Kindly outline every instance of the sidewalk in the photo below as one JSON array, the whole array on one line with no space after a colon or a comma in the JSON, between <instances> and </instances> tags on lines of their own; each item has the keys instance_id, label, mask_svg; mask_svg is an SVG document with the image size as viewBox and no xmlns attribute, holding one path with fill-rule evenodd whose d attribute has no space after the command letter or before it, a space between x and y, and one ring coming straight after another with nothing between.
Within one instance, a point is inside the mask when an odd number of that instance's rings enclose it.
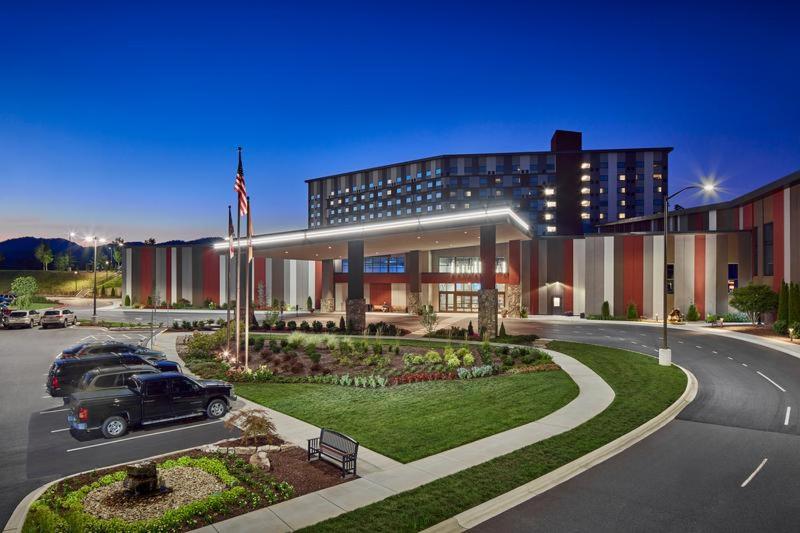
<instances>
[{"instance_id":1,"label":"sidewalk","mask_svg":"<svg viewBox=\"0 0 800 533\"><path fill-rule=\"evenodd\" d=\"M614 393L610 386L589 368L571 357L548 350L555 362L561 366L579 386L579 395L564 407L536 421L406 464L402 464L368 450L361 449L359 455L359 479L312 493L196 530L203 533L224 532L284 532L306 527L431 482L572 429L592 418L607 408L614 399ZM319 429L284 414L268 410L275 422L279 434L285 439L305 447L305 436L318 435ZM166 334L158 340L168 342Z\"/></svg>"}]
</instances>

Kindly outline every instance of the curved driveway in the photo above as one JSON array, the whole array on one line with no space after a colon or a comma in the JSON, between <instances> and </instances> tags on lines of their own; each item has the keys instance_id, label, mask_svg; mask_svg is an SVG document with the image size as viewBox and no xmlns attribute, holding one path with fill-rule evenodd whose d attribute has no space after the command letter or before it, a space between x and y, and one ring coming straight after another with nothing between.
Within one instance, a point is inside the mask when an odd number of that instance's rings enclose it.
<instances>
[{"instance_id":1,"label":"curved driveway","mask_svg":"<svg viewBox=\"0 0 800 533\"><path fill-rule=\"evenodd\" d=\"M670 340L674 361L693 372L700 383L697 397L673 422L634 446L586 472L475 527L479 531L800 531L800 360L779 351L724 336L670 328ZM538 323L532 324L533 331L543 337L606 345L656 355L661 331L654 327L610 323ZM524 327L522 321L506 321L507 328L515 333Z\"/></svg>"}]
</instances>

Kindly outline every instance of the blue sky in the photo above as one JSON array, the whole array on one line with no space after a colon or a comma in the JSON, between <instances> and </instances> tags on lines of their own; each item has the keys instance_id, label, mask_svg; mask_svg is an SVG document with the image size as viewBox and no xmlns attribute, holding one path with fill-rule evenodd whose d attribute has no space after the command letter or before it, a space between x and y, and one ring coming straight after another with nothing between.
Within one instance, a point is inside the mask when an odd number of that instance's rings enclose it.
<instances>
[{"instance_id":1,"label":"blue sky","mask_svg":"<svg viewBox=\"0 0 800 533\"><path fill-rule=\"evenodd\" d=\"M547 149L554 128L583 130L585 148L674 145L669 176L673 188L711 173L725 179L726 199L800 168L800 47L795 28L800 9L785 3L662 3L657 5L582 3L379 3L267 4L261 3L116 3L18 2L0 7L0 239L23 235L60 236L71 230L139 240L152 236L165 240L224 234L227 204L234 202L235 147L242 144L257 233L306 226L305 178L442 153Z\"/></svg>"}]
</instances>

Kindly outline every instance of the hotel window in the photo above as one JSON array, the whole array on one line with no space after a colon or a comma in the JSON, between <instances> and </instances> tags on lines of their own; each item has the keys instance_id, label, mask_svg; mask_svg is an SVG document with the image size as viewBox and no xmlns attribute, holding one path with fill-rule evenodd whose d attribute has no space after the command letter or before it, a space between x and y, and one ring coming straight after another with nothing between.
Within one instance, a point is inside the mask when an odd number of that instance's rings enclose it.
<instances>
[{"instance_id":1,"label":"hotel window","mask_svg":"<svg viewBox=\"0 0 800 533\"><path fill-rule=\"evenodd\" d=\"M555 208L557 205L556 201L553 201L551 200L546 202L546 207L551 208Z\"/></svg>"},{"instance_id":2,"label":"hotel window","mask_svg":"<svg viewBox=\"0 0 800 533\"><path fill-rule=\"evenodd\" d=\"M618 177L619 181L625 181L626 179L626 175L622 174L621 173Z\"/></svg>"},{"instance_id":3,"label":"hotel window","mask_svg":"<svg viewBox=\"0 0 800 533\"><path fill-rule=\"evenodd\" d=\"M470 190L466 190L468 191L465 191L464 195L466 196L464 197L471 197L472 193Z\"/></svg>"},{"instance_id":4,"label":"hotel window","mask_svg":"<svg viewBox=\"0 0 800 533\"><path fill-rule=\"evenodd\" d=\"M556 226L548 226L547 225L546 230L548 233L552 233L556 232Z\"/></svg>"},{"instance_id":5,"label":"hotel window","mask_svg":"<svg viewBox=\"0 0 800 533\"><path fill-rule=\"evenodd\" d=\"M624 213L619 213L618 216L619 219L624 219L626 218L626 214Z\"/></svg>"},{"instance_id":6,"label":"hotel window","mask_svg":"<svg viewBox=\"0 0 800 533\"><path fill-rule=\"evenodd\" d=\"M734 263L728 265L728 294L732 293L732 291L738 287L738 264Z\"/></svg>"},{"instance_id":7,"label":"hotel window","mask_svg":"<svg viewBox=\"0 0 800 533\"><path fill-rule=\"evenodd\" d=\"M587 207L590 205L590 201L588 200L582 200L580 203L581 206L583 207Z\"/></svg>"},{"instance_id":8,"label":"hotel window","mask_svg":"<svg viewBox=\"0 0 800 533\"><path fill-rule=\"evenodd\" d=\"M590 167L590 163L588 162L584 162L582 163L581 164L581 169L589 169Z\"/></svg>"},{"instance_id":9,"label":"hotel window","mask_svg":"<svg viewBox=\"0 0 800 533\"><path fill-rule=\"evenodd\" d=\"M773 262L774 256L773 233L773 223L768 223L763 225L763 254L764 276L770 276L774 275L774 266Z\"/></svg>"},{"instance_id":10,"label":"hotel window","mask_svg":"<svg viewBox=\"0 0 800 533\"><path fill-rule=\"evenodd\" d=\"M667 264L666 274L667 290L667 294L674 294L674 264Z\"/></svg>"}]
</instances>

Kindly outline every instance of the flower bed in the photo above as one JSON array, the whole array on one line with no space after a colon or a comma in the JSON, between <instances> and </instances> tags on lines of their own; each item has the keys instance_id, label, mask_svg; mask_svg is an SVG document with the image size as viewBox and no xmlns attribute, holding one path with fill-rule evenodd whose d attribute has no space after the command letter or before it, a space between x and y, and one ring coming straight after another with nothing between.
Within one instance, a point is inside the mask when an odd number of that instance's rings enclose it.
<instances>
[{"instance_id":1,"label":"flower bed","mask_svg":"<svg viewBox=\"0 0 800 533\"><path fill-rule=\"evenodd\" d=\"M305 452L297 447L283 448L270 454L271 471L252 465L242 456L226 453L207 453L197 450L164 458L158 460L159 474L173 490L152 496L136 497L126 495L122 490L122 482L126 476L125 469L105 469L71 477L53 485L31 506L23 528L24 532L45 531L74 532L94 531L117 532L188 531L294 497L344 482L335 466L322 462L307 463Z\"/></svg>"},{"instance_id":2,"label":"flower bed","mask_svg":"<svg viewBox=\"0 0 800 533\"><path fill-rule=\"evenodd\" d=\"M240 383L282 382L287 383L312 383L369 388L377 388L414 382L445 379L470 379L490 376L520 366L540 365L552 362L547 354L537 349L524 346L509 347L485 342L481 344L448 344L420 341L378 338L374 339L324 336L296 332L290 335L262 335L254 338L251 346L249 366L235 365L232 358L226 358L220 349L225 337L223 331L208 335L193 335L185 346L178 348L189 369L204 378L214 378Z\"/></svg>"}]
</instances>

